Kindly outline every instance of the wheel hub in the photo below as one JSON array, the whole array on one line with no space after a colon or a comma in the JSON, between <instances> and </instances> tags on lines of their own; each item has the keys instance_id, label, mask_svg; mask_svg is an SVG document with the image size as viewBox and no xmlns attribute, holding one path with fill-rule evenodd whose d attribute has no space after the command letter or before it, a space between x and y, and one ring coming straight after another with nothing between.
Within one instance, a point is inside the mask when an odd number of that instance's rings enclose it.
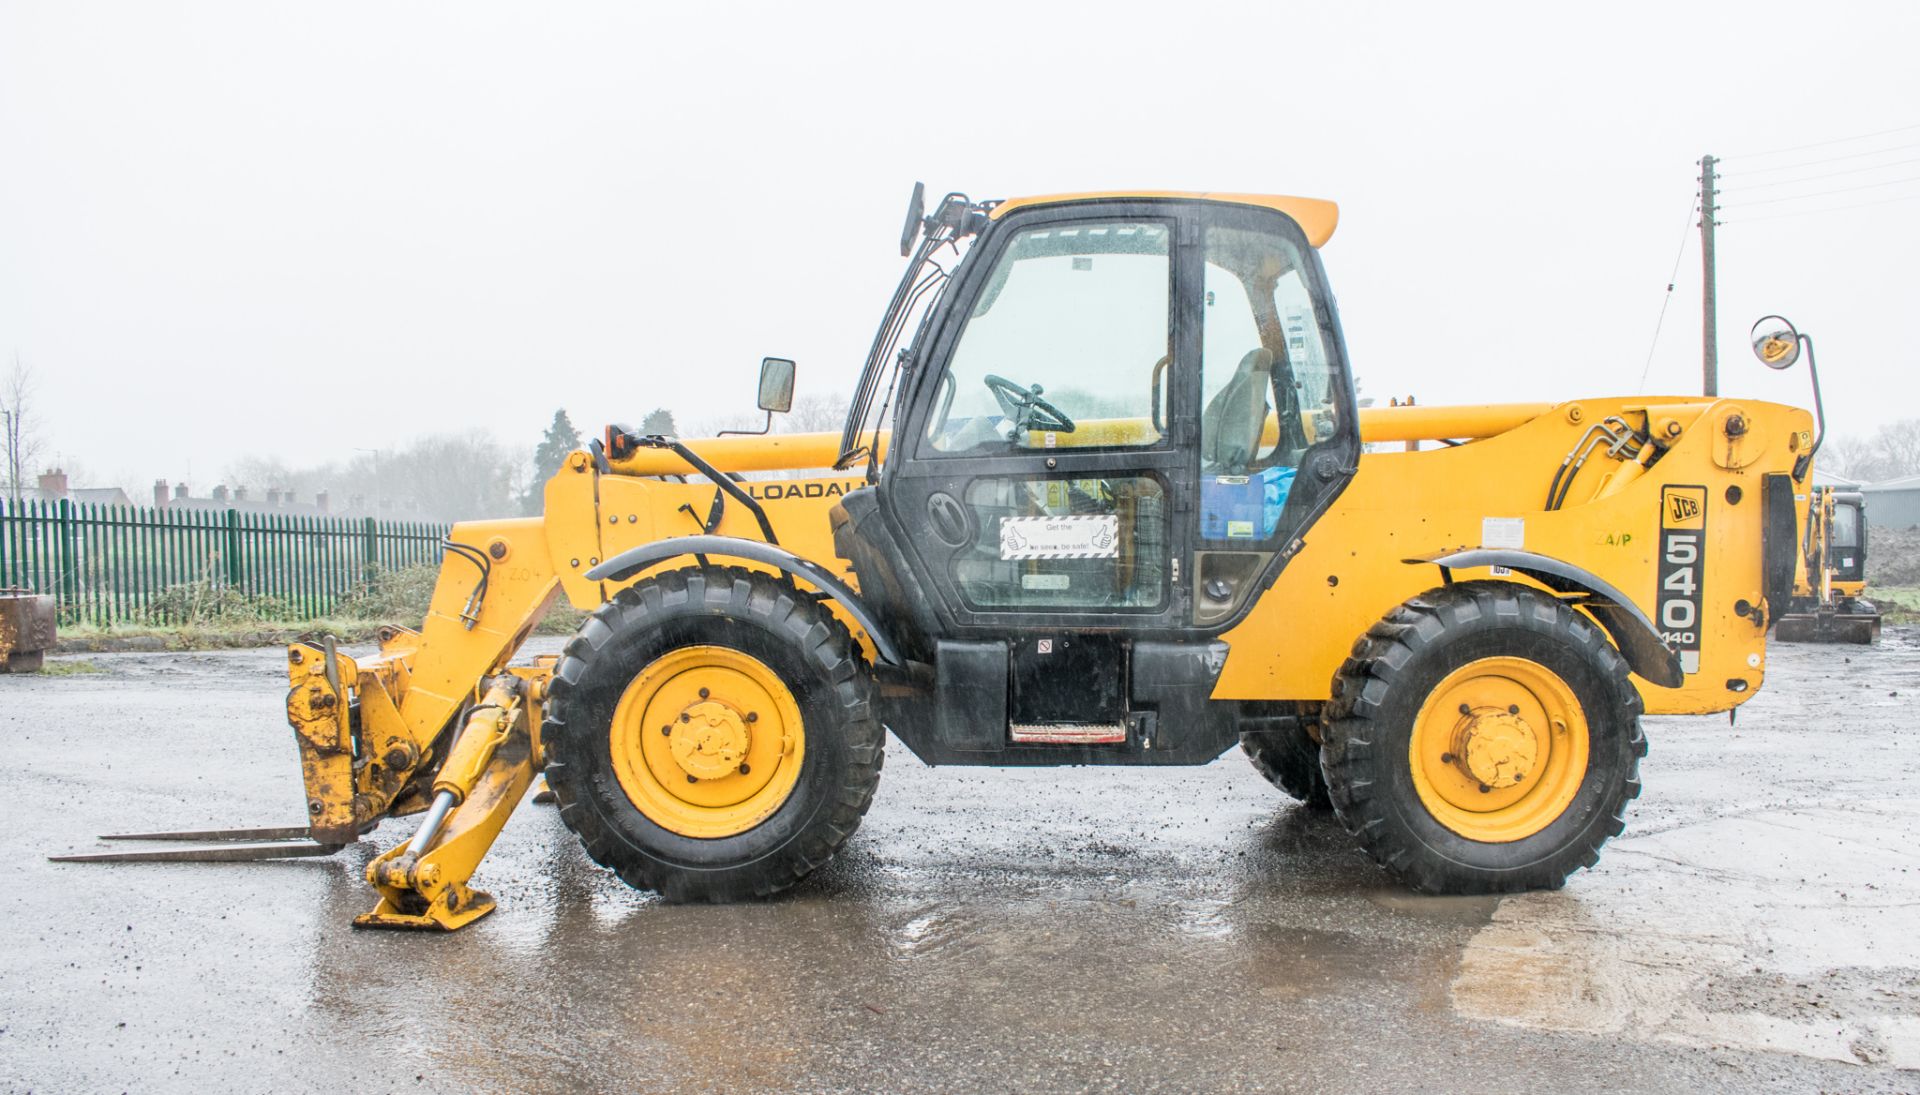
<instances>
[{"instance_id":1,"label":"wheel hub","mask_svg":"<svg viewBox=\"0 0 1920 1095\"><path fill-rule=\"evenodd\" d=\"M704 700L685 709L676 723L669 724L672 754L679 767L692 777L705 780L717 779L738 773L743 759L752 747L752 733L742 714L731 705L712 700Z\"/></svg>"},{"instance_id":2,"label":"wheel hub","mask_svg":"<svg viewBox=\"0 0 1920 1095\"><path fill-rule=\"evenodd\" d=\"M1452 763L1471 779L1491 790L1504 789L1524 782L1536 766L1539 751L1538 738L1529 722L1518 714L1508 710L1483 708L1462 717L1456 729Z\"/></svg>"},{"instance_id":3,"label":"wheel hub","mask_svg":"<svg viewBox=\"0 0 1920 1095\"><path fill-rule=\"evenodd\" d=\"M1550 669L1528 658L1502 655L1478 659L1456 668L1438 681L1415 716L1408 743L1408 760L1416 793L1432 818L1458 835L1482 842L1517 841L1540 831L1559 817L1577 795L1588 768L1588 727L1580 703L1570 686Z\"/></svg>"},{"instance_id":4,"label":"wheel hub","mask_svg":"<svg viewBox=\"0 0 1920 1095\"><path fill-rule=\"evenodd\" d=\"M722 839L747 831L778 809L796 785L805 751L804 726L796 698L776 673L752 655L727 647L702 645L677 648L652 661L633 678L616 706L608 731L613 770L630 802L648 819L681 836Z\"/></svg>"}]
</instances>

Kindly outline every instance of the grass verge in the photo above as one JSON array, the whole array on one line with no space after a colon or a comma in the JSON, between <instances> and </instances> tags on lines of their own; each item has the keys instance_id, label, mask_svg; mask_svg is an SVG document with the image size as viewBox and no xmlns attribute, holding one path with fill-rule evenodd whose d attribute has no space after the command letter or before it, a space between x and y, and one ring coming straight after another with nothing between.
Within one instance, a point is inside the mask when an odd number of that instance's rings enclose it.
<instances>
[{"instance_id":1,"label":"grass verge","mask_svg":"<svg viewBox=\"0 0 1920 1095\"><path fill-rule=\"evenodd\" d=\"M343 643L373 643L380 628L393 624L418 630L424 621L438 573L434 566L420 566L382 573L376 580L341 599L332 616L316 619L289 619L287 605L269 598L252 597L207 583L187 583L169 590L154 602L154 619L117 622L106 626L84 623L61 626L53 653L198 650L280 646L304 638L331 634ZM540 635L571 635L586 616L563 601L551 608L533 633Z\"/></svg>"}]
</instances>

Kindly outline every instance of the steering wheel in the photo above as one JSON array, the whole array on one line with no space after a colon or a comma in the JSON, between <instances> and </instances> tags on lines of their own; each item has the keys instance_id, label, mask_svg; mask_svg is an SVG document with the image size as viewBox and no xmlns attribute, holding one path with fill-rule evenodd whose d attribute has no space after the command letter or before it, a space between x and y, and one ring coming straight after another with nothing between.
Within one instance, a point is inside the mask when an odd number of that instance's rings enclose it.
<instances>
[{"instance_id":1,"label":"steering wheel","mask_svg":"<svg viewBox=\"0 0 1920 1095\"><path fill-rule=\"evenodd\" d=\"M1027 388L1000 376L990 374L984 377L984 381L996 399L1003 414L1014 423L1016 431L1035 429L1052 432L1069 433L1076 431L1075 423L1063 412L1042 397L1043 389L1038 383Z\"/></svg>"}]
</instances>

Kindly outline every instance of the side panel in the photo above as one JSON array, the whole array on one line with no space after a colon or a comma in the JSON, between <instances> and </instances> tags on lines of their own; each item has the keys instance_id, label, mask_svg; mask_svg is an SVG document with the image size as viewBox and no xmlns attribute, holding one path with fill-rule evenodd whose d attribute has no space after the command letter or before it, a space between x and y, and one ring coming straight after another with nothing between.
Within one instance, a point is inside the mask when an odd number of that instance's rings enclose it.
<instances>
[{"instance_id":1,"label":"side panel","mask_svg":"<svg viewBox=\"0 0 1920 1095\"><path fill-rule=\"evenodd\" d=\"M1662 516L1669 486L1694 486L1711 503L1702 546L1697 667L1680 689L1661 688L1636 678L1650 713L1703 713L1729 709L1752 695L1764 676L1765 638L1757 615L1738 615L1738 604L1764 605L1762 500L1765 475L1792 466L1790 442L1810 425L1806 411L1743 400L1694 405L1701 412L1661 459L1636 479L1603 454L1584 466L1564 509L1543 509L1551 478L1588 424L1613 413L1634 416L1644 401L1591 400L1564 406L1496 437L1429 451L1368 453L1348 490L1306 535L1306 546L1242 623L1224 636L1231 648L1214 699L1324 700L1353 642L1396 605L1442 583L1438 568L1403 561L1470 547L1516 547L1576 563L1635 598L1641 610L1658 621ZM1751 425L1745 441L1752 454L1742 467L1728 467L1713 427L1736 408ZM1498 577L1527 581L1484 569L1454 572L1455 579Z\"/></svg>"},{"instance_id":2,"label":"side panel","mask_svg":"<svg viewBox=\"0 0 1920 1095\"><path fill-rule=\"evenodd\" d=\"M705 531L757 541L764 539L754 516L734 500L725 499L718 524L710 530L704 528L719 490L710 484L618 475L596 476L599 554L592 559L610 558L630 548ZM859 585L850 564L836 555L829 515L834 503L864 484L860 477L836 473L818 477L787 479L757 479L740 483L764 508L782 547L822 566L857 590ZM680 557L622 583L589 583L583 575L591 568L584 559L567 591L575 606L590 611L617 590L657 571L689 566L690 560ZM827 607L848 627L871 660L875 654L870 636L836 601L828 600ZM576 554L555 560L564 575L574 573L569 565ZM728 563L766 571L771 567L729 559ZM548 523L558 521L550 489Z\"/></svg>"}]
</instances>

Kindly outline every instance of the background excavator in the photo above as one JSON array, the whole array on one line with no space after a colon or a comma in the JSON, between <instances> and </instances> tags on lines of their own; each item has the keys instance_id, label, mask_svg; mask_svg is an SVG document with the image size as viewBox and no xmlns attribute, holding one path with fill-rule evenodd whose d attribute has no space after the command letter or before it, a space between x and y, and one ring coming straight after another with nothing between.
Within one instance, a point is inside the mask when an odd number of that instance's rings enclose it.
<instances>
[{"instance_id":1,"label":"background excavator","mask_svg":"<svg viewBox=\"0 0 1920 1095\"><path fill-rule=\"evenodd\" d=\"M1861 492L1814 487L1789 611L1777 621L1774 638L1787 642L1834 642L1869 644L1880 638L1881 620L1878 606L1865 598L1868 528L1865 500Z\"/></svg>"},{"instance_id":2,"label":"background excavator","mask_svg":"<svg viewBox=\"0 0 1920 1095\"><path fill-rule=\"evenodd\" d=\"M830 858L858 826L878 785L887 731L928 764L1205 764L1239 743L1273 782L1327 807L1386 870L1424 892L1489 893L1558 886L1621 831L1646 747L1640 714L1729 711L1762 685L1768 628L1791 598L1818 435L1808 411L1740 398L1611 397L1531 404L1359 408L1321 253L1338 219L1332 202L1266 195L1115 192L978 202L950 193L928 212L916 187L900 243L910 262L874 339L842 433L674 439L611 426L545 483L543 516L456 524L423 628L386 630L374 651L348 653L326 638L289 647L287 710L303 768L304 826L153 835L199 846L71 857L240 859L329 854L403 815L419 822L366 868L378 902L358 925L456 930L494 907L470 882L487 849L541 772L588 854L629 883L680 900L738 900L785 890ZM558 598L592 613L559 655L521 658L522 643ZM1772 367L1792 366L1804 340L1781 320L1755 328L1755 351ZM791 406L794 363L767 359L758 404L771 415ZM1363 440L1406 447L1363 454Z\"/></svg>"}]
</instances>

